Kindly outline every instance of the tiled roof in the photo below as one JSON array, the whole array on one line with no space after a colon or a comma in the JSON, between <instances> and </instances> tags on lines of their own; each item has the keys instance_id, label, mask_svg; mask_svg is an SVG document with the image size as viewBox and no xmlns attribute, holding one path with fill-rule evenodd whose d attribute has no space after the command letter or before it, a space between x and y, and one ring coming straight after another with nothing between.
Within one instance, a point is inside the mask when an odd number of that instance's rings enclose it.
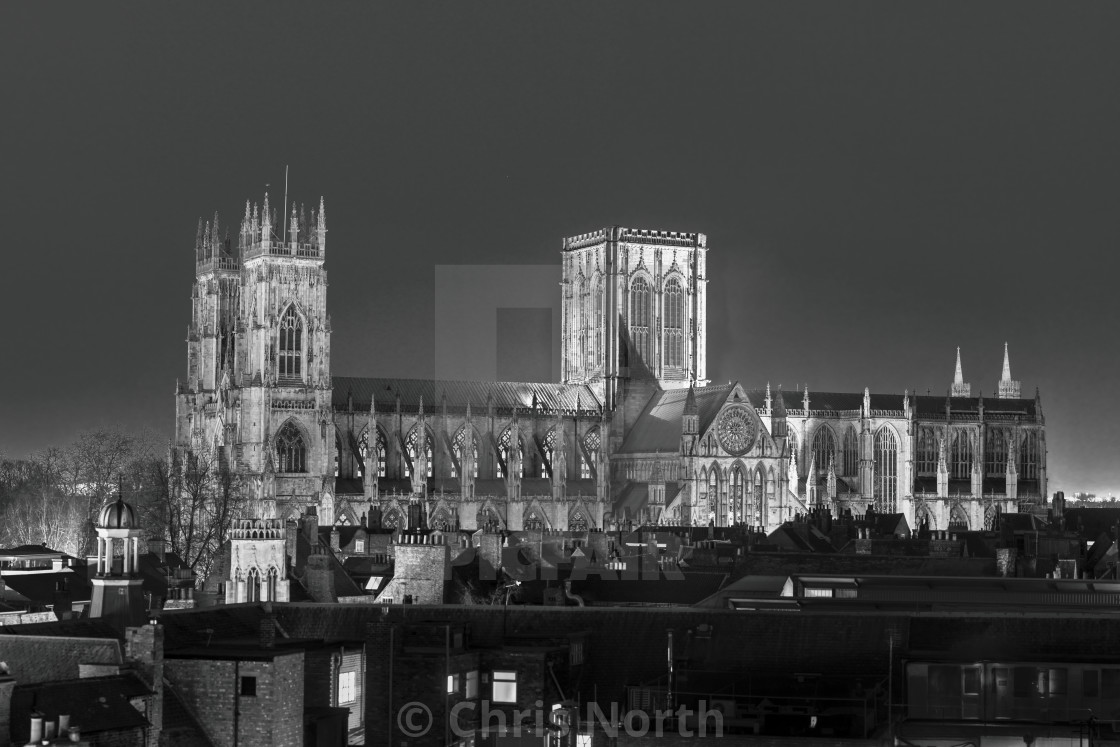
<instances>
[{"instance_id":1,"label":"tiled roof","mask_svg":"<svg viewBox=\"0 0 1120 747\"><path fill-rule=\"evenodd\" d=\"M659 452L678 453L680 448L681 424L685 404L689 390L681 388L655 392L637 419L620 448L618 453L648 453ZM699 430L701 434L705 432L725 402L734 384L700 387L695 389L699 420Z\"/></svg>"},{"instance_id":2,"label":"tiled roof","mask_svg":"<svg viewBox=\"0 0 1120 747\"><path fill-rule=\"evenodd\" d=\"M438 413L445 394L449 407L464 408L469 402L475 414L484 414L488 398L492 396L495 407L508 410L517 407L523 411L531 408L535 398L538 406L549 412L575 410L578 400L581 411L591 414L599 412L600 402L588 386L552 383L449 381L425 379L368 378L334 376L332 380L333 391L332 404L337 408L345 408L350 397L355 410L368 411L372 397L376 398L377 411L392 412L399 394L403 409L415 411L422 396L426 414Z\"/></svg>"},{"instance_id":3,"label":"tiled roof","mask_svg":"<svg viewBox=\"0 0 1120 747\"><path fill-rule=\"evenodd\" d=\"M30 738L30 718L33 711L52 715L64 713L70 714L72 723L80 726L83 734L93 734L148 727L148 721L130 702L132 698L150 695L150 690L132 674L128 674L31 685L17 685L12 695L11 712L11 735L15 744L26 744Z\"/></svg>"},{"instance_id":4,"label":"tiled roof","mask_svg":"<svg viewBox=\"0 0 1120 747\"><path fill-rule=\"evenodd\" d=\"M122 661L120 643L116 640L30 635L10 635L0 635L0 659L8 664L10 673L22 684L31 684L58 680L77 679L79 675L79 664L102 664L119 665Z\"/></svg>"}]
</instances>

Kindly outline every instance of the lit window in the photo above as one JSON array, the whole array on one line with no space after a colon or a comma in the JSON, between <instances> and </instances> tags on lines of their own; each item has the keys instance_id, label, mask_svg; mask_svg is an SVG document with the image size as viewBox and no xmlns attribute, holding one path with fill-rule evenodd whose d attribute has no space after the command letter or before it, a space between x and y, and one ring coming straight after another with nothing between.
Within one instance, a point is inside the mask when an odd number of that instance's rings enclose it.
<instances>
[{"instance_id":1,"label":"lit window","mask_svg":"<svg viewBox=\"0 0 1120 747\"><path fill-rule=\"evenodd\" d=\"M339 704L355 702L356 698L356 671L347 671L339 673L339 699Z\"/></svg>"},{"instance_id":2,"label":"lit window","mask_svg":"<svg viewBox=\"0 0 1120 747\"><path fill-rule=\"evenodd\" d=\"M494 671L492 679L492 701L499 703L517 703L517 673L514 671Z\"/></svg>"},{"instance_id":3,"label":"lit window","mask_svg":"<svg viewBox=\"0 0 1120 747\"><path fill-rule=\"evenodd\" d=\"M592 747L592 734L576 734L576 747Z\"/></svg>"},{"instance_id":4,"label":"lit window","mask_svg":"<svg viewBox=\"0 0 1120 747\"><path fill-rule=\"evenodd\" d=\"M458 692L459 686L459 674L451 674L447 676L447 694L454 694Z\"/></svg>"},{"instance_id":5,"label":"lit window","mask_svg":"<svg viewBox=\"0 0 1120 747\"><path fill-rule=\"evenodd\" d=\"M466 673L465 678L464 697L469 699L478 697L479 681L479 673L476 669Z\"/></svg>"},{"instance_id":6,"label":"lit window","mask_svg":"<svg viewBox=\"0 0 1120 747\"><path fill-rule=\"evenodd\" d=\"M355 553L365 553L365 540L356 540L355 545Z\"/></svg>"}]
</instances>

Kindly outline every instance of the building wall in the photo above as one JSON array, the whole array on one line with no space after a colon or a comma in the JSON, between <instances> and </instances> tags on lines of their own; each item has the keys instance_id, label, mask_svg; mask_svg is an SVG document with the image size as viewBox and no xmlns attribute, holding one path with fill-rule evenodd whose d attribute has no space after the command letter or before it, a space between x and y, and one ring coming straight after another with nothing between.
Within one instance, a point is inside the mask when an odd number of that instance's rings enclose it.
<instances>
[{"instance_id":1,"label":"building wall","mask_svg":"<svg viewBox=\"0 0 1120 747\"><path fill-rule=\"evenodd\" d=\"M304 678L303 652L278 655L271 661L241 661L186 659L167 659L164 668L169 680L189 707L200 719L209 736L221 747L237 745L241 747L276 745L302 747L303 740ZM241 696L241 677L253 676L257 678L255 696Z\"/></svg>"}]
</instances>

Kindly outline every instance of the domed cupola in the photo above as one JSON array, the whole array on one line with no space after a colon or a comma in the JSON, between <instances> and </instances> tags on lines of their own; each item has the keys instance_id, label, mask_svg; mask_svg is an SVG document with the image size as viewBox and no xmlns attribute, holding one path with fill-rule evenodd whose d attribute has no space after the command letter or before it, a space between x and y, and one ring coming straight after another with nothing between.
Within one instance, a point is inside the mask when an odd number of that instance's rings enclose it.
<instances>
[{"instance_id":1,"label":"domed cupola","mask_svg":"<svg viewBox=\"0 0 1120 747\"><path fill-rule=\"evenodd\" d=\"M98 527L108 529L132 529L138 526L134 510L131 505L123 500L123 495L119 495L116 500L103 506L99 515Z\"/></svg>"}]
</instances>

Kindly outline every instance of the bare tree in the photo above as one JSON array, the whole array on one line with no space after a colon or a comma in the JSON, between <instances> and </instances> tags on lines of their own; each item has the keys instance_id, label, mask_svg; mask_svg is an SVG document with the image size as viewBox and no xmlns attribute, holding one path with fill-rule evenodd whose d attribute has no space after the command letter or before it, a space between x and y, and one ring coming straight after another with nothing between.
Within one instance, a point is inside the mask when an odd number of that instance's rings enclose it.
<instances>
[{"instance_id":1,"label":"bare tree","mask_svg":"<svg viewBox=\"0 0 1120 747\"><path fill-rule=\"evenodd\" d=\"M147 463L147 487L139 504L143 523L148 529L151 537L162 540L167 550L174 553L204 581L228 538L233 521L240 517L245 501L241 477L230 471L214 452L195 452L188 455L172 452L168 459L150 458Z\"/></svg>"}]
</instances>

